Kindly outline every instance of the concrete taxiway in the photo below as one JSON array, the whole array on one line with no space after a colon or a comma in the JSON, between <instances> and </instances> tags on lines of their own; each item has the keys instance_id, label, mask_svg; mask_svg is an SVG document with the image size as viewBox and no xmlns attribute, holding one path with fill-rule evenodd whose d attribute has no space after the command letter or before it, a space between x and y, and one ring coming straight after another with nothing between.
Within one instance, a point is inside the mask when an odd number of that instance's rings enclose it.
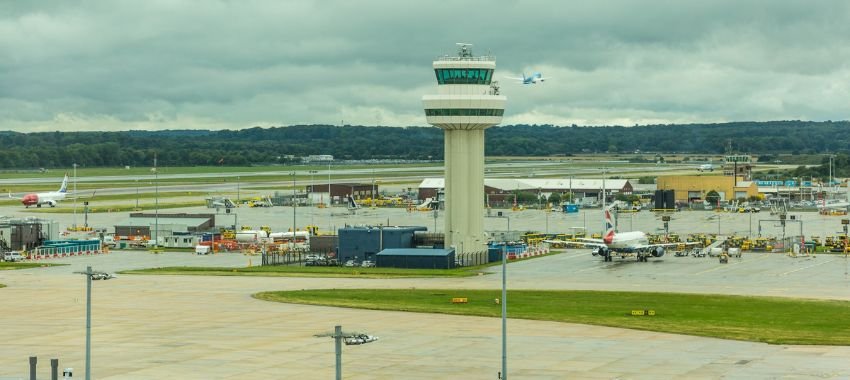
<instances>
[{"instance_id":1,"label":"concrete taxiway","mask_svg":"<svg viewBox=\"0 0 850 380\"><path fill-rule=\"evenodd\" d=\"M500 288L499 266L488 275L456 279L370 279L152 276L126 275L93 283L92 376L99 379L213 379L280 378L319 379L333 376L333 340L313 337L340 324L347 330L368 332L381 338L377 343L343 347L343 375L351 379L457 379L493 379L500 368L500 319L377 311L272 303L253 299L250 295L258 291L318 288ZM850 378L850 347L772 345L583 325L523 320L508 320L509 374L515 378L552 379L574 378L627 379L694 378ZM843 257L822 255L812 259L794 259L778 254L747 254L722 266L714 258L668 257L647 263L627 261L603 262L585 250L572 250L556 255L508 265L510 289L608 289L773 295L849 299L850 283ZM251 258L237 254L198 256L188 253L151 254L130 251L62 260L67 266L0 272L0 296L7 325L0 348L0 377L25 378L28 355L40 356L40 377L48 374L48 358L60 358L60 367L75 367L75 377L81 377L84 365L85 280L75 272L89 265L105 271L171 265L216 266L245 266Z\"/></svg>"}]
</instances>

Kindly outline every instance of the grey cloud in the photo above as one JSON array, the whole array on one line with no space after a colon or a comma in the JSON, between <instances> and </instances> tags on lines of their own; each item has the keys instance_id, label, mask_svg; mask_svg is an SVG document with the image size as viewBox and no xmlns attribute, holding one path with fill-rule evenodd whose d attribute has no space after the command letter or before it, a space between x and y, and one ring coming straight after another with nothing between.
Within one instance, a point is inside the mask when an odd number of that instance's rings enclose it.
<instances>
[{"instance_id":1,"label":"grey cloud","mask_svg":"<svg viewBox=\"0 0 850 380\"><path fill-rule=\"evenodd\" d=\"M498 78L538 70L553 79L541 86L519 86L502 79L509 102L506 123L619 124L803 118L817 120L846 118L850 53L844 36L850 35L850 5L840 1L723 1L701 2L657 1L554 2L532 1L490 2L304 1L257 1L137 2L14 2L0 6L0 129L31 130L163 128L236 128L266 125L349 122L355 124L424 125L419 96L435 89L431 59L454 51L454 42L474 42L477 54L489 50L498 57Z\"/></svg>"}]
</instances>

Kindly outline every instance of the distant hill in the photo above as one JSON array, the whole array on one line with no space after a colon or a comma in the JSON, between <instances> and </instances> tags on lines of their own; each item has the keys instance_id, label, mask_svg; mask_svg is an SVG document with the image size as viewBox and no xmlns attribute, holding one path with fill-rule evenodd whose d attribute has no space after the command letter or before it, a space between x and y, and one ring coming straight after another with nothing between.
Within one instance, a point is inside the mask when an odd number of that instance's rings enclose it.
<instances>
[{"instance_id":1,"label":"distant hill","mask_svg":"<svg viewBox=\"0 0 850 380\"><path fill-rule=\"evenodd\" d=\"M287 163L287 157L299 157L314 154L330 154L339 159L441 159L443 151L442 131L433 127L393 127L297 125L296 126L215 131L193 130L96 132L56 132L34 133L0 132L0 169L14 169L67 167L74 162L87 167L116 166L148 166L152 164L154 151L162 165L239 165ZM644 152L717 154L724 152L730 143L734 151L753 154L848 152L850 146L850 122L771 121L707 124L592 127L537 125L514 125L490 128L486 135L486 154L490 156L541 156L564 155L587 152L609 152L626 153L638 150Z\"/></svg>"}]
</instances>

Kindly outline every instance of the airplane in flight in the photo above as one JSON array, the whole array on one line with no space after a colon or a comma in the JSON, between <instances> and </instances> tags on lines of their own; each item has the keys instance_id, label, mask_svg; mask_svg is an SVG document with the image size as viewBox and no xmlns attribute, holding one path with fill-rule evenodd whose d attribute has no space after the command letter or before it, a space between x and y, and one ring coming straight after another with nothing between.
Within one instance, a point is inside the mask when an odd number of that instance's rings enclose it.
<instances>
[{"instance_id":1,"label":"airplane in flight","mask_svg":"<svg viewBox=\"0 0 850 380\"><path fill-rule=\"evenodd\" d=\"M541 73L535 72L530 76L526 77L524 73L523 73L521 78L513 77L505 77L508 79L516 80L525 85L531 84L535 84L544 82L548 78L544 78Z\"/></svg>"},{"instance_id":2,"label":"airplane in flight","mask_svg":"<svg viewBox=\"0 0 850 380\"><path fill-rule=\"evenodd\" d=\"M593 248L592 256L602 256L605 262L613 261L613 255L621 255L622 257L634 255L639 262L647 262L649 257L662 257L665 252L664 247L677 246L681 244L690 245L698 244L693 242L683 243L660 243L650 244L648 237L643 231L636 231L617 233L614 230L614 225L611 211L615 205L612 205L604 209L604 214L606 230L602 239L593 239L585 238L570 242L547 240L543 242L560 243L569 243L581 245Z\"/></svg>"},{"instance_id":3,"label":"airplane in flight","mask_svg":"<svg viewBox=\"0 0 850 380\"><path fill-rule=\"evenodd\" d=\"M43 205L48 205L51 207L55 207L59 201L66 199L68 182L69 178L68 174L66 173L60 188L56 191L37 193L29 193L20 198L13 197L10 193L8 198L19 199L26 208L33 205L40 208Z\"/></svg>"}]
</instances>

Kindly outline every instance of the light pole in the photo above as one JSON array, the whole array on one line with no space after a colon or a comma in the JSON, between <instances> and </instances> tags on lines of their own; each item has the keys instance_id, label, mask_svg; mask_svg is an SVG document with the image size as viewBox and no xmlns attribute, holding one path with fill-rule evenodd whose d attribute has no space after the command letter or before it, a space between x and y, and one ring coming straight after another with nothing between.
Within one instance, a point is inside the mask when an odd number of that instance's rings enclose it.
<instances>
[{"instance_id":1,"label":"light pole","mask_svg":"<svg viewBox=\"0 0 850 380\"><path fill-rule=\"evenodd\" d=\"M335 348L335 380L342 380L342 344L345 340L346 345L351 344L365 344L374 342L378 340L378 338L364 333L359 333L343 332L341 325L336 325L333 333L316 334L315 337L330 337L334 338Z\"/></svg>"},{"instance_id":2,"label":"light pole","mask_svg":"<svg viewBox=\"0 0 850 380\"><path fill-rule=\"evenodd\" d=\"M502 368L501 375L503 380L507 380L507 364L506 323L507 310L506 305L507 305L506 292L506 265L507 259L506 244L503 244L502 270L502 297L501 299L502 309Z\"/></svg>"},{"instance_id":3,"label":"light pole","mask_svg":"<svg viewBox=\"0 0 850 380\"><path fill-rule=\"evenodd\" d=\"M77 203L77 175L76 171L77 165L76 163L73 164L74 184L74 201L73 226L76 231L77 223L76 225Z\"/></svg>"},{"instance_id":4,"label":"light pole","mask_svg":"<svg viewBox=\"0 0 850 380\"><path fill-rule=\"evenodd\" d=\"M85 379L90 380L91 376L91 294L92 276L97 275L103 275L103 278L112 278L106 273L93 271L91 266L88 265L85 272L74 272L74 273L86 275L87 282L86 285L86 342L85 365Z\"/></svg>"},{"instance_id":5,"label":"light pole","mask_svg":"<svg viewBox=\"0 0 850 380\"><path fill-rule=\"evenodd\" d=\"M91 374L90 364L91 364L91 290L91 284L93 272L91 266L87 266L86 273L87 283L86 296L87 294L86 313L86 359L85 364L86 380L90 380Z\"/></svg>"},{"instance_id":6,"label":"light pole","mask_svg":"<svg viewBox=\"0 0 850 380\"><path fill-rule=\"evenodd\" d=\"M314 180L314 174L318 172L315 170L310 170L310 185L309 200L309 204L312 208L313 204L313 194L315 185ZM309 224L314 225L314 218L315 210L311 210L310 216L311 220Z\"/></svg>"},{"instance_id":7,"label":"light pole","mask_svg":"<svg viewBox=\"0 0 850 380\"><path fill-rule=\"evenodd\" d=\"M292 196L293 214L293 244L295 241L295 232L297 231L296 216L296 195L297 197L296 190L297 192L296 185L296 173L294 170L291 174L292 176L293 198Z\"/></svg>"},{"instance_id":8,"label":"light pole","mask_svg":"<svg viewBox=\"0 0 850 380\"><path fill-rule=\"evenodd\" d=\"M328 198L329 196L328 203L328 230L332 232L332 214L333 214L330 210L330 208L332 204L331 181L331 163L329 160L328 165Z\"/></svg>"},{"instance_id":9,"label":"light pole","mask_svg":"<svg viewBox=\"0 0 850 380\"><path fill-rule=\"evenodd\" d=\"M438 209L435 208L433 211L434 227L434 233L437 233L437 223L438 213Z\"/></svg>"},{"instance_id":10,"label":"light pole","mask_svg":"<svg viewBox=\"0 0 850 380\"><path fill-rule=\"evenodd\" d=\"M157 159L157 155L155 152L154 158L154 162L155 184L155 230L156 238L154 241L154 248L158 248L158 236L159 232L158 227L158 172Z\"/></svg>"},{"instance_id":11,"label":"light pole","mask_svg":"<svg viewBox=\"0 0 850 380\"><path fill-rule=\"evenodd\" d=\"M373 209L376 206L375 201L375 171L376 170L372 169L372 188L370 197L371 201L371 205Z\"/></svg>"}]
</instances>

